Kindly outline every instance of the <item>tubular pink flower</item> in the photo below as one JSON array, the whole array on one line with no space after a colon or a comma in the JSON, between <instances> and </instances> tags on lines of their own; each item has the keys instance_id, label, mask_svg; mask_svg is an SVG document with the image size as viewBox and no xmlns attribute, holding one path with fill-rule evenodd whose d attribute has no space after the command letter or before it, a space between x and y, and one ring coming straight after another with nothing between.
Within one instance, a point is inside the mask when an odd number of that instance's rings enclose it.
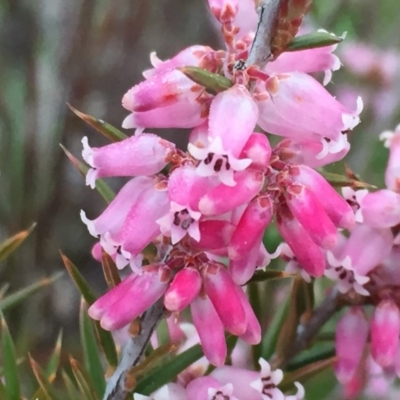
<instances>
[{"instance_id":1,"label":"tubular pink flower","mask_svg":"<svg viewBox=\"0 0 400 400\"><path fill-rule=\"evenodd\" d=\"M207 192L210 187L210 183L208 179L198 176L194 167L190 166L184 166L174 170L170 176L168 182L168 194L171 204L169 213L157 220L160 226L161 232L165 235L171 237L172 245L178 242L187 234L197 241L200 241L199 221L201 214L198 210L199 199Z\"/></svg>"},{"instance_id":2,"label":"tubular pink flower","mask_svg":"<svg viewBox=\"0 0 400 400\"><path fill-rule=\"evenodd\" d=\"M359 294L368 297L369 293L364 287L365 284L370 281L370 277L359 274L352 266L350 257L346 257L344 260L340 261L333 256L333 253L329 252L327 254L328 267L327 265L324 275L329 278L333 280L337 281L337 285L338 289L341 293L346 293L353 289Z\"/></svg>"},{"instance_id":3,"label":"tubular pink flower","mask_svg":"<svg viewBox=\"0 0 400 400\"><path fill-rule=\"evenodd\" d=\"M102 244L106 251L110 252L109 248L116 248L120 247L125 254L128 262L131 256L137 255L146 246L160 234L160 228L156 220L166 214L169 208L169 201L167 193L165 189L158 189L153 186L143 192L126 217L124 222L119 232L113 235L107 233L104 235Z\"/></svg>"},{"instance_id":4,"label":"tubular pink flower","mask_svg":"<svg viewBox=\"0 0 400 400\"><path fill-rule=\"evenodd\" d=\"M209 263L204 270L203 275L204 288L206 293L210 299L219 317L226 328L232 334L240 336L245 333L247 327L246 314L240 298L238 294L236 285L232 280L227 270L222 264L214 263ZM229 302L225 300L229 298Z\"/></svg>"},{"instance_id":5,"label":"tubular pink flower","mask_svg":"<svg viewBox=\"0 0 400 400\"><path fill-rule=\"evenodd\" d=\"M274 154L278 155L282 161L292 164L297 164L306 165L312 168L321 167L341 160L346 156L350 149L350 145L347 139L347 135L343 134L343 148L339 152L333 153L328 152L329 149L324 142L318 141L296 141L292 139L283 139L274 149Z\"/></svg>"},{"instance_id":6,"label":"tubular pink flower","mask_svg":"<svg viewBox=\"0 0 400 400\"><path fill-rule=\"evenodd\" d=\"M267 398L273 400L284 400L285 396L276 386L282 381L283 377L283 372L279 369L272 371L270 366L268 362L260 357L259 362L261 369L258 379L251 383L251 386L262 394L263 399Z\"/></svg>"},{"instance_id":7,"label":"tubular pink flower","mask_svg":"<svg viewBox=\"0 0 400 400\"><path fill-rule=\"evenodd\" d=\"M155 52L151 52L150 59L152 64L154 68L147 70L143 72L143 76L147 79L149 79L155 75L162 74L180 67L189 66L194 66L199 67L202 58L208 55L213 53L213 50L207 46L197 45L192 46L188 47L181 51L172 58L168 60L163 61L158 58Z\"/></svg>"},{"instance_id":8,"label":"tubular pink flower","mask_svg":"<svg viewBox=\"0 0 400 400\"><path fill-rule=\"evenodd\" d=\"M209 298L206 296L202 297L198 295L191 304L191 313L193 320L193 322L199 335L204 354L211 364L215 366L220 366L224 364L227 353L227 349L224 332L224 326L213 305Z\"/></svg>"},{"instance_id":9,"label":"tubular pink flower","mask_svg":"<svg viewBox=\"0 0 400 400\"><path fill-rule=\"evenodd\" d=\"M233 187L221 184L210 190L206 195L202 197L199 203L199 211L204 215L209 216L223 214L234 209L239 206L248 202L258 193L262 186L263 180L263 176L260 172L248 170L236 173L235 176L236 186Z\"/></svg>"},{"instance_id":10,"label":"tubular pink flower","mask_svg":"<svg viewBox=\"0 0 400 400\"><path fill-rule=\"evenodd\" d=\"M400 222L400 194L389 190L383 189L372 193L366 193L360 200L360 212L363 222L374 228L389 228L398 225Z\"/></svg>"},{"instance_id":11,"label":"tubular pink flower","mask_svg":"<svg viewBox=\"0 0 400 400\"><path fill-rule=\"evenodd\" d=\"M227 247L236 228L236 226L228 221L218 220L203 220L199 222L200 239L199 241L191 240L191 246L196 249L201 250L208 251L225 248Z\"/></svg>"},{"instance_id":12,"label":"tubular pink flower","mask_svg":"<svg viewBox=\"0 0 400 400\"><path fill-rule=\"evenodd\" d=\"M390 229L375 229L363 224L358 224L353 229L350 236L337 256L331 257L330 264L335 267L339 265L345 266L347 270L352 270L363 276L367 275L370 271L382 263L382 262L390 253L393 243L393 236Z\"/></svg>"},{"instance_id":13,"label":"tubular pink flower","mask_svg":"<svg viewBox=\"0 0 400 400\"><path fill-rule=\"evenodd\" d=\"M265 170L269 164L270 159L271 155L271 147L268 139L266 135L262 133L253 132L250 136L244 147L240 156L242 158L251 159L252 161L249 167L253 169Z\"/></svg>"},{"instance_id":14,"label":"tubular pink flower","mask_svg":"<svg viewBox=\"0 0 400 400\"><path fill-rule=\"evenodd\" d=\"M371 321L371 352L373 358L377 364L383 367L387 367L393 364L398 349L400 330L400 312L397 306L393 301L388 299L380 302L376 308Z\"/></svg>"},{"instance_id":15,"label":"tubular pink flower","mask_svg":"<svg viewBox=\"0 0 400 400\"><path fill-rule=\"evenodd\" d=\"M229 258L232 260L238 260L246 257L255 246L259 249L260 237L271 220L274 209L274 203L270 196L266 195L256 197L250 202L242 216L238 224L237 228L232 237L228 250Z\"/></svg>"},{"instance_id":16,"label":"tubular pink flower","mask_svg":"<svg viewBox=\"0 0 400 400\"><path fill-rule=\"evenodd\" d=\"M126 93L122 100L123 107L132 112L123 122L122 126L125 128L146 128L150 127L155 128L165 128L169 127L188 128L200 125L204 120L206 116L204 113L204 100L201 96L204 90L188 78L181 72L175 69L171 69L155 75L135 86Z\"/></svg>"},{"instance_id":17,"label":"tubular pink flower","mask_svg":"<svg viewBox=\"0 0 400 400\"><path fill-rule=\"evenodd\" d=\"M156 301L163 295L168 286L171 273L169 268L161 264L162 265L152 265L144 267L142 276L135 276L127 279L113 289L108 293L96 301L89 309L89 315L94 319L99 319L102 327L107 330L112 330L119 329L126 325L145 311Z\"/></svg>"},{"instance_id":18,"label":"tubular pink flower","mask_svg":"<svg viewBox=\"0 0 400 400\"><path fill-rule=\"evenodd\" d=\"M275 258L279 256L287 262L285 269L285 272L295 274L299 273L303 279L307 282L311 282L311 277L301 266L297 260L293 252L287 244L283 242L278 247L274 253L273 252L272 258Z\"/></svg>"},{"instance_id":19,"label":"tubular pink flower","mask_svg":"<svg viewBox=\"0 0 400 400\"><path fill-rule=\"evenodd\" d=\"M235 260L230 259L229 264L229 269L233 280L236 284L241 285L247 283L254 273L258 265L258 261L260 253L260 248L262 237L262 233L253 247L245 257ZM265 266L267 264L260 264L261 266Z\"/></svg>"},{"instance_id":20,"label":"tubular pink flower","mask_svg":"<svg viewBox=\"0 0 400 400\"><path fill-rule=\"evenodd\" d=\"M389 148L390 153L388 163L385 174L385 181L387 188L396 192L400 192L400 125L398 125L394 132L386 131L381 134L380 137L385 143L385 147Z\"/></svg>"},{"instance_id":21,"label":"tubular pink flower","mask_svg":"<svg viewBox=\"0 0 400 400\"><path fill-rule=\"evenodd\" d=\"M187 234L195 240L199 242L200 238L199 221L202 213L194 211L188 207L180 205L172 201L171 201L169 213L156 221L160 225L160 229L164 236L171 236L171 243L176 244Z\"/></svg>"},{"instance_id":22,"label":"tubular pink flower","mask_svg":"<svg viewBox=\"0 0 400 400\"><path fill-rule=\"evenodd\" d=\"M313 240L297 219L292 216L289 211L285 209L283 212L278 212L277 219L277 226L280 233L294 254L301 267L311 276L318 277L323 275L325 267L325 256L321 248L315 244Z\"/></svg>"},{"instance_id":23,"label":"tubular pink flower","mask_svg":"<svg viewBox=\"0 0 400 400\"><path fill-rule=\"evenodd\" d=\"M211 376L217 379L220 384L223 385L229 383L233 384L233 393L238 399L242 400L263 400L261 393L249 385L255 381L259 378L259 373L255 371L250 370L231 366L223 366L218 368L211 372Z\"/></svg>"},{"instance_id":24,"label":"tubular pink flower","mask_svg":"<svg viewBox=\"0 0 400 400\"><path fill-rule=\"evenodd\" d=\"M236 84L231 88L216 95L211 104L209 115L209 137L212 139L221 138L223 147L226 152L232 154L235 158L239 157L245 145L253 131L258 119L258 107L245 86Z\"/></svg>"},{"instance_id":25,"label":"tubular pink flower","mask_svg":"<svg viewBox=\"0 0 400 400\"><path fill-rule=\"evenodd\" d=\"M266 83L266 89L269 94L268 99L259 101L260 116L258 122L261 128L272 134L291 138L297 141L318 141L323 142L325 149L321 150L321 154L341 152L345 148L347 141L341 133L353 129L360 121L358 116L362 109L362 100L358 100L357 110L349 111L340 103L321 85L313 78L307 74L294 72L295 73L279 75L270 78Z\"/></svg>"},{"instance_id":26,"label":"tubular pink flower","mask_svg":"<svg viewBox=\"0 0 400 400\"><path fill-rule=\"evenodd\" d=\"M334 225L340 228L348 229L354 226L355 222L354 214L350 206L323 177L317 172L311 168L305 165L299 165L291 167L290 172L291 176L294 181L308 187L318 199L318 202L321 204Z\"/></svg>"},{"instance_id":27,"label":"tubular pink flower","mask_svg":"<svg viewBox=\"0 0 400 400\"><path fill-rule=\"evenodd\" d=\"M300 223L308 233L314 242L318 245L326 249L330 249L334 247L337 241L337 229L312 191L306 186L297 183L293 183L287 187L286 203L293 215Z\"/></svg>"},{"instance_id":28,"label":"tubular pink flower","mask_svg":"<svg viewBox=\"0 0 400 400\"><path fill-rule=\"evenodd\" d=\"M246 295L240 286L236 286L237 292L245 312L246 317L247 325L246 331L239 338L243 340L248 344L253 345L260 343L261 339L261 327L259 322L252 308Z\"/></svg>"},{"instance_id":29,"label":"tubular pink flower","mask_svg":"<svg viewBox=\"0 0 400 400\"><path fill-rule=\"evenodd\" d=\"M199 293L201 288L202 282L199 272L195 269L190 267L180 270L175 276L164 296L164 306L170 311L183 311L193 300Z\"/></svg>"},{"instance_id":30,"label":"tubular pink flower","mask_svg":"<svg viewBox=\"0 0 400 400\"><path fill-rule=\"evenodd\" d=\"M154 185L154 180L149 177L137 177L126 183L99 217L94 220L89 220L86 216L85 212L82 210L80 215L82 220L87 226L89 231L92 236L97 237L107 232L114 234L120 230L129 212L144 192Z\"/></svg>"},{"instance_id":31,"label":"tubular pink flower","mask_svg":"<svg viewBox=\"0 0 400 400\"><path fill-rule=\"evenodd\" d=\"M190 143L188 145L188 150L192 156L200 162L196 170L197 174L202 177L208 177L217 176L222 183L228 186L235 186L236 182L234 178L234 173L237 171L244 171L251 163L251 159L238 159L230 154L230 152L226 152L222 144L222 138L217 137L204 147L199 148Z\"/></svg>"},{"instance_id":32,"label":"tubular pink flower","mask_svg":"<svg viewBox=\"0 0 400 400\"><path fill-rule=\"evenodd\" d=\"M208 190L212 187L209 179L197 175L195 167L188 165L187 166L183 166L176 169L170 174L168 181L168 195L171 201L181 205L186 205L194 211L199 211L198 205L200 198L206 194Z\"/></svg>"},{"instance_id":33,"label":"tubular pink flower","mask_svg":"<svg viewBox=\"0 0 400 400\"><path fill-rule=\"evenodd\" d=\"M319 48L290 52L285 52L279 56L277 60L267 64L266 72L270 74L275 73L289 73L294 71L306 73L312 73L321 71L325 73L323 84L326 85L331 81L333 71L339 70L341 65L339 57L331 53L337 48L337 45L332 45ZM325 32L324 30L318 30Z\"/></svg>"},{"instance_id":34,"label":"tubular pink flower","mask_svg":"<svg viewBox=\"0 0 400 400\"><path fill-rule=\"evenodd\" d=\"M367 343L368 333L369 329L367 320L365 318L362 308L358 307L351 307L347 313L342 316L338 323L336 330L336 337L335 339L337 360L334 369L336 377L341 384L347 384L355 375L363 354L364 349Z\"/></svg>"},{"instance_id":35,"label":"tubular pink flower","mask_svg":"<svg viewBox=\"0 0 400 400\"><path fill-rule=\"evenodd\" d=\"M87 137L82 138L83 148L82 155L85 161L92 167L88 172L86 176L86 184L94 188L96 180L102 177L152 175L157 173L167 165L171 157L175 152L175 145L153 134L142 134L138 136L132 136L122 141L114 143L98 148L90 148Z\"/></svg>"},{"instance_id":36,"label":"tubular pink flower","mask_svg":"<svg viewBox=\"0 0 400 400\"><path fill-rule=\"evenodd\" d=\"M215 389L220 387L221 385L218 380L210 376L204 376L193 380L188 384L186 388L187 392L187 399L194 400L207 400L210 398L208 395L210 387Z\"/></svg>"}]
</instances>

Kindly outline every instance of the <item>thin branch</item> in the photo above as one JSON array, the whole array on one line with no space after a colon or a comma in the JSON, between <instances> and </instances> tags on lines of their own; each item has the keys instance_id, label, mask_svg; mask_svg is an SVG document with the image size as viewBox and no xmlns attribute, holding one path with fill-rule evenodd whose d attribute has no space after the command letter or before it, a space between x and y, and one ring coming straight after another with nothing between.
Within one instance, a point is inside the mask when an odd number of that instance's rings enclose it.
<instances>
[{"instance_id":1,"label":"thin branch","mask_svg":"<svg viewBox=\"0 0 400 400\"><path fill-rule=\"evenodd\" d=\"M271 47L272 37L276 23L282 0L262 0L258 9L259 15L259 20L254 40L246 64L246 68L252 65L256 65L263 69L272 56Z\"/></svg>"},{"instance_id":2,"label":"thin branch","mask_svg":"<svg viewBox=\"0 0 400 400\"><path fill-rule=\"evenodd\" d=\"M277 364L281 368L285 366L299 353L306 348L322 327L341 307L342 305L339 300L340 296L336 286L320 305L320 306L315 309L310 319L301 329L297 335L292 345L287 351L283 360L279 360Z\"/></svg>"},{"instance_id":3,"label":"thin branch","mask_svg":"<svg viewBox=\"0 0 400 400\"><path fill-rule=\"evenodd\" d=\"M113 375L109 378L103 400L124 400L131 389L126 386L126 379L130 370L140 362L146 346L150 339L151 335L156 327L162 316L163 312L163 301L160 299L144 313L141 319L141 332L135 337L129 339L123 350L121 360Z\"/></svg>"}]
</instances>

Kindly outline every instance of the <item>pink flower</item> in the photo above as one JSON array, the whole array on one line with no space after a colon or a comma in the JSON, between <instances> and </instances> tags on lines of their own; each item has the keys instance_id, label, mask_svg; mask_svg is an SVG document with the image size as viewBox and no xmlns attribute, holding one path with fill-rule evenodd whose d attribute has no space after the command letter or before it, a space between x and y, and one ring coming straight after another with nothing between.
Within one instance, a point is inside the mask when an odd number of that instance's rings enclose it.
<instances>
[{"instance_id":1,"label":"pink flower","mask_svg":"<svg viewBox=\"0 0 400 400\"><path fill-rule=\"evenodd\" d=\"M140 277L134 273L130 275L122 282L92 304L88 311L91 318L99 320L102 327L107 330L113 330L122 328L144 312L163 295L168 286L171 274L170 269L162 264L156 264L143 267L143 273Z\"/></svg>"},{"instance_id":2,"label":"pink flower","mask_svg":"<svg viewBox=\"0 0 400 400\"><path fill-rule=\"evenodd\" d=\"M380 366L385 367L393 364L398 349L400 330L400 312L396 304L390 300L382 300L375 310L371 322L371 352L374 359Z\"/></svg>"},{"instance_id":3,"label":"pink flower","mask_svg":"<svg viewBox=\"0 0 400 400\"><path fill-rule=\"evenodd\" d=\"M122 102L123 107L132 112L123 122L123 128L143 128L150 127L154 128L167 127L172 127L187 128L199 125L203 122L206 116L203 110L207 108L207 101L208 97L203 91L203 89L188 78L181 72L175 69L168 69L153 76L129 90L124 96Z\"/></svg>"},{"instance_id":4,"label":"pink flower","mask_svg":"<svg viewBox=\"0 0 400 400\"><path fill-rule=\"evenodd\" d=\"M304 270L310 275L316 277L323 275L325 268L325 256L322 250L313 240L307 231L291 213L288 209L282 208L277 215L277 226L280 233L294 254L297 260Z\"/></svg>"},{"instance_id":5,"label":"pink flower","mask_svg":"<svg viewBox=\"0 0 400 400\"><path fill-rule=\"evenodd\" d=\"M339 153L346 147L347 140L343 134L355 127L360 121L358 116L362 109L362 102L359 98L357 109L353 111L348 110L328 93L317 81L307 74L294 72L289 74L277 75L269 78L264 84L259 83L257 89L260 93L265 93L264 97L258 101L260 112L258 123L263 129L270 133L294 139L298 141L317 141L322 143L321 157L327 153Z\"/></svg>"},{"instance_id":6,"label":"pink flower","mask_svg":"<svg viewBox=\"0 0 400 400\"><path fill-rule=\"evenodd\" d=\"M389 148L390 152L388 164L386 170L385 177L385 181L387 188L396 192L400 192L400 125L398 125L394 132L388 131L383 132L380 136L381 139L385 141L385 147Z\"/></svg>"},{"instance_id":7,"label":"pink flower","mask_svg":"<svg viewBox=\"0 0 400 400\"><path fill-rule=\"evenodd\" d=\"M347 384L355 375L363 354L364 349L367 343L368 333L368 322L366 321L364 313L362 309L358 307L352 307L347 313L342 316L336 328L336 337L335 341L336 345L336 354L338 358L337 362L335 364L335 375L341 384Z\"/></svg>"},{"instance_id":8,"label":"pink flower","mask_svg":"<svg viewBox=\"0 0 400 400\"><path fill-rule=\"evenodd\" d=\"M120 142L113 143L100 148L90 148L87 137L82 138L83 148L82 155L85 161L92 167L88 172L86 176L86 184L94 188L96 180L102 177L152 175L158 172L167 165L171 157L175 152L175 145L153 134L140 134L142 135L130 137Z\"/></svg>"}]
</instances>

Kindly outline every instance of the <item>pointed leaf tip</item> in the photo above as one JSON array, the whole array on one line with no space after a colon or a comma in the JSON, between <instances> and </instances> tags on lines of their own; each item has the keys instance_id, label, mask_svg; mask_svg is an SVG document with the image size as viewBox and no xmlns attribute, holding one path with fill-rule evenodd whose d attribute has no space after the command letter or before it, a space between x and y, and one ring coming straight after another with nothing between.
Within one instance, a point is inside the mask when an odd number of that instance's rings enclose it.
<instances>
[{"instance_id":1,"label":"pointed leaf tip","mask_svg":"<svg viewBox=\"0 0 400 400\"><path fill-rule=\"evenodd\" d=\"M343 37L336 36L327 32L323 32L321 31L298 36L294 38L288 45L285 51L296 51L316 48L329 46L337 44L343 41Z\"/></svg>"},{"instance_id":2,"label":"pointed leaf tip","mask_svg":"<svg viewBox=\"0 0 400 400\"><path fill-rule=\"evenodd\" d=\"M110 124L101 119L98 119L88 114L83 113L74 108L71 104L67 103L67 104L71 111L75 113L78 117L109 139L114 142L120 141L126 139L128 136Z\"/></svg>"},{"instance_id":3,"label":"pointed leaf tip","mask_svg":"<svg viewBox=\"0 0 400 400\"><path fill-rule=\"evenodd\" d=\"M3 242L0 245L0 262L7 258L10 255L15 251L30 234L34 229L37 223L33 223L27 230L22 231L7 239Z\"/></svg>"}]
</instances>

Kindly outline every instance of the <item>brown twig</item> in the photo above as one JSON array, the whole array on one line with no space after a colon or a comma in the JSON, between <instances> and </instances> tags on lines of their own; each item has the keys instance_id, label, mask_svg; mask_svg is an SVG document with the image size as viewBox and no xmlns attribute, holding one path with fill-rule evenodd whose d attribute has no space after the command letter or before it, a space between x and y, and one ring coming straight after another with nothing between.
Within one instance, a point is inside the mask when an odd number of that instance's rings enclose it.
<instances>
[{"instance_id":1,"label":"brown twig","mask_svg":"<svg viewBox=\"0 0 400 400\"><path fill-rule=\"evenodd\" d=\"M129 339L123 350L121 360L113 375L109 378L103 400L124 400L131 389L126 385L129 371L140 362L146 346L150 339L151 335L156 327L162 316L163 312L163 303L161 299L144 313L141 319L141 329L138 335Z\"/></svg>"},{"instance_id":2,"label":"brown twig","mask_svg":"<svg viewBox=\"0 0 400 400\"><path fill-rule=\"evenodd\" d=\"M246 64L246 68L252 65L256 65L261 69L263 69L272 56L271 47L272 36L274 32L274 27L275 27L282 0L262 0L258 8L259 20L254 40Z\"/></svg>"}]
</instances>

